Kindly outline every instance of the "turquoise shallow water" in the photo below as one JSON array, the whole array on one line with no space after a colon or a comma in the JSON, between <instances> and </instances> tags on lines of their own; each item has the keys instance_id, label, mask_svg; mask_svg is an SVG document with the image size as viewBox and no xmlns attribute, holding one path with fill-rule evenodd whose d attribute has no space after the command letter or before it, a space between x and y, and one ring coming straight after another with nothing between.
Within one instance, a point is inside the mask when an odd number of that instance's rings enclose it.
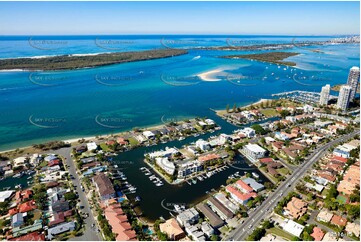
<instances>
[{"instance_id":1,"label":"turquoise shallow water","mask_svg":"<svg viewBox=\"0 0 361 242\"><path fill-rule=\"evenodd\" d=\"M315 53L306 48L301 49L296 47L285 51L302 53L287 60L297 62L297 69L246 60L233 60L218 58L222 55L242 53L254 53L258 52L237 52L198 50L191 50L186 55L170 58L78 70L57 72L0 72L0 151L55 139L62 139L116 132L142 126L148 126L161 123L161 119L169 121L186 117L203 116L209 115L209 108L223 108L228 104L236 103L240 105L247 104L263 98L269 98L272 93L294 90L320 91L322 85L344 83L347 78L349 68L355 65L359 66L359 45L330 45L320 47L321 53ZM56 37L36 37L38 41L24 37L0 37L0 58L28 57L67 54L84 54L117 51L124 51L171 47L176 48L208 46L224 46L228 43L247 45L251 44L291 42L294 37L260 36L229 37L223 36L97 36L60 36ZM213 82L200 81L195 75L215 69L223 69L215 76L221 81ZM300 37L300 40L323 40L331 37ZM231 78L235 76L245 76L239 84ZM41 39L54 40L42 45ZM99 47L95 41L107 45Z\"/></svg>"}]
</instances>

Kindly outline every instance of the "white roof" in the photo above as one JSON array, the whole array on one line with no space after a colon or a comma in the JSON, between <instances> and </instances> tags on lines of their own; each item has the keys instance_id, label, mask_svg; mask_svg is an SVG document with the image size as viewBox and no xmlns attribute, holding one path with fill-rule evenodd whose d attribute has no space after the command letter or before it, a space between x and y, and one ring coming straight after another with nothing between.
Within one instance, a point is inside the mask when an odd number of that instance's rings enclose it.
<instances>
[{"instance_id":1,"label":"white roof","mask_svg":"<svg viewBox=\"0 0 361 242\"><path fill-rule=\"evenodd\" d=\"M261 152L265 152L267 151L258 145L256 144L247 144L245 147L249 150L253 152L258 152L256 153Z\"/></svg>"},{"instance_id":2,"label":"white roof","mask_svg":"<svg viewBox=\"0 0 361 242\"><path fill-rule=\"evenodd\" d=\"M144 131L143 134L144 136L149 137L156 135L152 132L147 130L148 131Z\"/></svg>"},{"instance_id":3,"label":"white roof","mask_svg":"<svg viewBox=\"0 0 361 242\"><path fill-rule=\"evenodd\" d=\"M300 237L300 236L304 229L304 226L295 222L291 220L286 219L283 224L283 230L292 234L298 237Z\"/></svg>"},{"instance_id":4,"label":"white roof","mask_svg":"<svg viewBox=\"0 0 361 242\"><path fill-rule=\"evenodd\" d=\"M266 142L267 141L273 142L276 140L274 138L270 137L265 137Z\"/></svg>"},{"instance_id":5,"label":"white roof","mask_svg":"<svg viewBox=\"0 0 361 242\"><path fill-rule=\"evenodd\" d=\"M87 149L89 150L93 150L97 149L97 144L94 142L89 142L91 143L87 143Z\"/></svg>"},{"instance_id":6,"label":"white roof","mask_svg":"<svg viewBox=\"0 0 361 242\"><path fill-rule=\"evenodd\" d=\"M7 199L16 191L12 190L9 190L5 191L1 191L0 194L0 202L3 202L7 200L5 199Z\"/></svg>"}]
</instances>

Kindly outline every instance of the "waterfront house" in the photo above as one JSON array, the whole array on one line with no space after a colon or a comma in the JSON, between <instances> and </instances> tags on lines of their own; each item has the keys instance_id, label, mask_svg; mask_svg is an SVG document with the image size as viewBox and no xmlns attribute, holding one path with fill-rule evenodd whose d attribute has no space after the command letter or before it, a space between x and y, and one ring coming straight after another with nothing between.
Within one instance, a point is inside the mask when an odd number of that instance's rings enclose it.
<instances>
[{"instance_id":1,"label":"waterfront house","mask_svg":"<svg viewBox=\"0 0 361 242\"><path fill-rule=\"evenodd\" d=\"M104 210L104 215L108 222L111 227L112 231L116 236L116 241L127 241L136 240L136 234L132 227L129 223L127 219L127 217L121 208L118 204L114 204L107 206Z\"/></svg>"},{"instance_id":2,"label":"waterfront house","mask_svg":"<svg viewBox=\"0 0 361 242\"><path fill-rule=\"evenodd\" d=\"M146 130L148 131L145 131L142 133L145 138L146 136L146 139L154 139L156 135L154 132L150 131Z\"/></svg>"},{"instance_id":3,"label":"waterfront house","mask_svg":"<svg viewBox=\"0 0 361 242\"><path fill-rule=\"evenodd\" d=\"M88 151L92 151L97 150L98 146L95 142L90 142L85 145L87 145L87 149Z\"/></svg>"},{"instance_id":4,"label":"waterfront house","mask_svg":"<svg viewBox=\"0 0 361 242\"><path fill-rule=\"evenodd\" d=\"M165 158L159 157L158 157L154 160L156 160L156 164L169 175L173 175L175 171L175 166L173 162L169 161L168 157L163 157Z\"/></svg>"},{"instance_id":5,"label":"waterfront house","mask_svg":"<svg viewBox=\"0 0 361 242\"><path fill-rule=\"evenodd\" d=\"M226 185L226 190L236 202L241 204L244 205L251 199L256 197L257 195L257 194L253 192L249 193L243 193L237 189L233 186L232 185L228 185L227 187Z\"/></svg>"},{"instance_id":6,"label":"waterfront house","mask_svg":"<svg viewBox=\"0 0 361 242\"><path fill-rule=\"evenodd\" d=\"M220 157L219 155L214 153L210 153L210 154L199 156L197 159L198 161L204 164L209 164L209 162L219 159Z\"/></svg>"},{"instance_id":7,"label":"waterfront house","mask_svg":"<svg viewBox=\"0 0 361 242\"><path fill-rule=\"evenodd\" d=\"M214 212L215 212L224 220L232 218L234 215L234 213L232 212L219 201L212 197L209 197L207 201L207 202L210 206Z\"/></svg>"},{"instance_id":8,"label":"waterfront house","mask_svg":"<svg viewBox=\"0 0 361 242\"><path fill-rule=\"evenodd\" d=\"M13 196L15 192L14 190L7 190L5 191L0 191L0 201L1 203L7 201L9 201Z\"/></svg>"},{"instance_id":9,"label":"waterfront house","mask_svg":"<svg viewBox=\"0 0 361 242\"><path fill-rule=\"evenodd\" d=\"M211 209L208 205L203 203L198 203L196 207L209 221L209 222L213 228L217 228L221 227L224 223L224 221Z\"/></svg>"},{"instance_id":10,"label":"waterfront house","mask_svg":"<svg viewBox=\"0 0 361 242\"><path fill-rule=\"evenodd\" d=\"M238 131L240 132L237 133L242 134L244 134L247 138L251 138L255 137L256 133L254 129L247 127L245 128L244 128Z\"/></svg>"},{"instance_id":11,"label":"waterfront house","mask_svg":"<svg viewBox=\"0 0 361 242\"><path fill-rule=\"evenodd\" d=\"M76 153L79 154L83 153L83 152L87 151L87 146L83 144L84 145L81 145L75 148Z\"/></svg>"},{"instance_id":12,"label":"waterfront house","mask_svg":"<svg viewBox=\"0 0 361 242\"><path fill-rule=\"evenodd\" d=\"M195 173L199 172L203 170L203 164L200 162L196 160L197 161L187 161L184 163L178 165L178 177L179 179L183 179L192 174Z\"/></svg>"},{"instance_id":13,"label":"waterfront house","mask_svg":"<svg viewBox=\"0 0 361 242\"><path fill-rule=\"evenodd\" d=\"M26 164L27 164L28 160L28 158L26 157L17 157L19 158L15 158L13 161L13 169L23 166Z\"/></svg>"},{"instance_id":14,"label":"waterfront house","mask_svg":"<svg viewBox=\"0 0 361 242\"><path fill-rule=\"evenodd\" d=\"M167 220L166 219L165 223L161 223L159 226L160 231L165 234L166 234L169 239L173 241L176 241L181 239L185 237L185 233L182 229L178 224L176 220L177 219L172 218Z\"/></svg>"},{"instance_id":15,"label":"waterfront house","mask_svg":"<svg viewBox=\"0 0 361 242\"><path fill-rule=\"evenodd\" d=\"M264 186L252 178L244 178L246 179L241 180L249 186L255 191L258 192L263 190L264 188Z\"/></svg>"},{"instance_id":16,"label":"waterfront house","mask_svg":"<svg viewBox=\"0 0 361 242\"><path fill-rule=\"evenodd\" d=\"M99 196L101 200L106 200L115 197L115 191L113 187L112 183L108 177L103 173L100 173L92 178Z\"/></svg>"},{"instance_id":17,"label":"waterfront house","mask_svg":"<svg viewBox=\"0 0 361 242\"><path fill-rule=\"evenodd\" d=\"M203 140L204 139L201 139L197 140L195 144L196 148L198 148L203 151L205 151L210 150L210 146L208 142Z\"/></svg>"},{"instance_id":18,"label":"waterfront house","mask_svg":"<svg viewBox=\"0 0 361 242\"><path fill-rule=\"evenodd\" d=\"M176 219L180 225L184 227L186 223L187 224L194 224L198 221L199 217L199 213L192 207L192 208L186 210L182 212L177 215Z\"/></svg>"},{"instance_id":19,"label":"waterfront house","mask_svg":"<svg viewBox=\"0 0 361 242\"><path fill-rule=\"evenodd\" d=\"M242 150L243 154L253 162L254 162L258 159L265 157L267 151L258 145L256 144L248 144L244 146Z\"/></svg>"},{"instance_id":20,"label":"waterfront house","mask_svg":"<svg viewBox=\"0 0 361 242\"><path fill-rule=\"evenodd\" d=\"M239 209L239 206L238 206L232 202L221 192L220 192L214 195L215 200L216 199L220 202L226 207L234 214L236 214Z\"/></svg>"}]
</instances>

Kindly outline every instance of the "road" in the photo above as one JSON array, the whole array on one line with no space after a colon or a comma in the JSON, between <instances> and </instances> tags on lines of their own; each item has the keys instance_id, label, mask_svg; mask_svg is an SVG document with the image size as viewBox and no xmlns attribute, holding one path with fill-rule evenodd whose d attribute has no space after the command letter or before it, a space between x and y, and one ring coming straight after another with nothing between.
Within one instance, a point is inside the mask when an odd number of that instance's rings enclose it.
<instances>
[{"instance_id":1,"label":"road","mask_svg":"<svg viewBox=\"0 0 361 242\"><path fill-rule=\"evenodd\" d=\"M54 151L54 153L56 153L60 155L66 159L66 163L68 167L69 174L73 176L74 178L75 179L71 180L73 184L81 202L81 203L84 207L81 212L88 213L89 215L90 216L85 219L84 220L85 230L83 235L78 237L73 238L70 240L74 240L97 241L101 241L102 239L100 235L97 231L96 232L97 228L98 227L92 228L92 224L97 224L91 211L89 203L85 193L81 190L81 184L80 179L76 171L75 163L74 162L71 156L70 157L71 148L64 148Z\"/></svg>"},{"instance_id":2,"label":"road","mask_svg":"<svg viewBox=\"0 0 361 242\"><path fill-rule=\"evenodd\" d=\"M278 203L284 197L293 190L299 179L303 177L307 171L311 168L313 164L317 161L327 152L330 147L339 143L339 142L347 140L351 138L360 132L357 130L352 133L343 136L317 149L306 159L304 163L299 166L296 170L294 170L293 174L289 177L275 190L273 194L268 197L256 210L250 213L248 218L240 226L230 233L230 235L224 240L229 240L242 241L246 239L248 235L252 233L253 229L257 227L263 219L264 219L268 216Z\"/></svg>"}]
</instances>

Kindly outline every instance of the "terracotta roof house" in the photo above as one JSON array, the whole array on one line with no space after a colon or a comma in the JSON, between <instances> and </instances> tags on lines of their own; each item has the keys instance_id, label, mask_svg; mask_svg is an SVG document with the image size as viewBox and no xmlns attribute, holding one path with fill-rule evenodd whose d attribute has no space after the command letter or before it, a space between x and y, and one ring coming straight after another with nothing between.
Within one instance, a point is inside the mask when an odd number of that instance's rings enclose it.
<instances>
[{"instance_id":1,"label":"terracotta roof house","mask_svg":"<svg viewBox=\"0 0 361 242\"><path fill-rule=\"evenodd\" d=\"M325 234L322 230L322 229L318 227L314 227L313 229L313 233L309 235L314 238L315 241L321 241Z\"/></svg>"},{"instance_id":2,"label":"terracotta roof house","mask_svg":"<svg viewBox=\"0 0 361 242\"><path fill-rule=\"evenodd\" d=\"M218 159L220 158L220 156L216 154L212 153L213 154L202 155L204 156L199 156L197 160L201 162L206 162Z\"/></svg>"},{"instance_id":3,"label":"terracotta roof house","mask_svg":"<svg viewBox=\"0 0 361 242\"><path fill-rule=\"evenodd\" d=\"M119 241L127 241L136 240L136 234L134 230L133 230L128 222L122 222L120 221L125 220L124 217L125 216L123 211L119 206L119 205L114 204L109 206L104 209L104 214L110 225L112 229L112 232L116 234L116 240Z\"/></svg>"},{"instance_id":4,"label":"terracotta roof house","mask_svg":"<svg viewBox=\"0 0 361 242\"><path fill-rule=\"evenodd\" d=\"M347 219L337 215L334 215L331 220L330 223L336 225L340 227L346 226L347 222Z\"/></svg>"},{"instance_id":5,"label":"terracotta roof house","mask_svg":"<svg viewBox=\"0 0 361 242\"><path fill-rule=\"evenodd\" d=\"M294 197L293 196L291 200L284 209L287 213L295 219L299 219L302 216L307 212L307 203L298 198Z\"/></svg>"},{"instance_id":6,"label":"terracotta roof house","mask_svg":"<svg viewBox=\"0 0 361 242\"><path fill-rule=\"evenodd\" d=\"M45 235L42 233L37 232L33 232L22 236L10 239L8 240L11 241L45 241Z\"/></svg>"},{"instance_id":7,"label":"terracotta roof house","mask_svg":"<svg viewBox=\"0 0 361 242\"><path fill-rule=\"evenodd\" d=\"M182 229L178 224L176 220L177 219L172 218L167 220L166 219L165 223L160 224L159 227L161 232L166 234L170 239L170 240L174 241L179 240L185 237L185 233Z\"/></svg>"},{"instance_id":8,"label":"terracotta roof house","mask_svg":"<svg viewBox=\"0 0 361 242\"><path fill-rule=\"evenodd\" d=\"M35 204L35 201L33 200L26 202L19 205L18 208L20 213L23 213L31 211L37 208Z\"/></svg>"},{"instance_id":9,"label":"terracotta roof house","mask_svg":"<svg viewBox=\"0 0 361 242\"><path fill-rule=\"evenodd\" d=\"M282 152L292 160L295 160L297 156L297 154L296 154L288 148L284 148L283 147Z\"/></svg>"},{"instance_id":10,"label":"terracotta roof house","mask_svg":"<svg viewBox=\"0 0 361 242\"><path fill-rule=\"evenodd\" d=\"M360 185L360 167L355 165L353 165L349 167L344 176L342 181L340 181L339 186L338 184L337 190L341 193L345 195L351 195L358 185L359 187Z\"/></svg>"},{"instance_id":11,"label":"terracotta roof house","mask_svg":"<svg viewBox=\"0 0 361 242\"><path fill-rule=\"evenodd\" d=\"M274 159L269 157L265 157L267 158L263 158L259 159L260 163L265 164L265 163L269 163L274 161Z\"/></svg>"},{"instance_id":12,"label":"terracotta roof house","mask_svg":"<svg viewBox=\"0 0 361 242\"><path fill-rule=\"evenodd\" d=\"M284 142L278 141L274 142L272 144L272 149L277 152L277 151L281 150L284 144Z\"/></svg>"},{"instance_id":13,"label":"terracotta roof house","mask_svg":"<svg viewBox=\"0 0 361 242\"><path fill-rule=\"evenodd\" d=\"M248 193L253 192L253 188L251 187L243 181L242 180L238 180L235 184L237 188L243 192L244 193Z\"/></svg>"},{"instance_id":14,"label":"terracotta roof house","mask_svg":"<svg viewBox=\"0 0 361 242\"><path fill-rule=\"evenodd\" d=\"M53 159L55 160L51 160L48 162L48 166L51 167L56 165L60 165L62 162L58 159Z\"/></svg>"}]
</instances>

